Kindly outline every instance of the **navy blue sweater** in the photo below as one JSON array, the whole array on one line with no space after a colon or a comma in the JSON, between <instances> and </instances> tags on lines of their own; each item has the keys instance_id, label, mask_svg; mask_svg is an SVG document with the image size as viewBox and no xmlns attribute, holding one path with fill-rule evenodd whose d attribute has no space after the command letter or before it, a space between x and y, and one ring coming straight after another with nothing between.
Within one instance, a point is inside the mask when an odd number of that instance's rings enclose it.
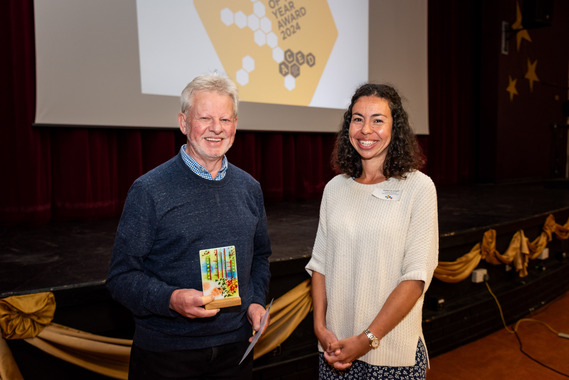
<instances>
[{"instance_id":1,"label":"navy blue sweater","mask_svg":"<svg viewBox=\"0 0 569 380\"><path fill-rule=\"evenodd\" d=\"M268 259L271 253L262 193L259 184L245 172L230 163L225 178L219 181L203 179L191 171L178 155L137 179L129 191L117 232L107 283L113 297L133 312L136 326L133 343L142 348L153 351L166 351L203 348L246 340L253 332L245 314L250 303L265 305L270 275ZM202 289L199 255L201 249L236 246L237 268L241 306L221 309L214 318L188 319L169 308L170 296L175 289L184 288Z\"/></svg>"}]
</instances>

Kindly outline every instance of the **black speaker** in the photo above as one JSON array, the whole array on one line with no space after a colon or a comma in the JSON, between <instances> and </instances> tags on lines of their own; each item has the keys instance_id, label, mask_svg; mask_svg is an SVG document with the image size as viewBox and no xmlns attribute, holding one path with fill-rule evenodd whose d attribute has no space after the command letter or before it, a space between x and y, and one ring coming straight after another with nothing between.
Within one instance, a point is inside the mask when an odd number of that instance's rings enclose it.
<instances>
[{"instance_id":1,"label":"black speaker","mask_svg":"<svg viewBox=\"0 0 569 380\"><path fill-rule=\"evenodd\" d=\"M569 118L569 100L565 100L562 104L562 112L564 117Z\"/></svg>"},{"instance_id":2,"label":"black speaker","mask_svg":"<svg viewBox=\"0 0 569 380\"><path fill-rule=\"evenodd\" d=\"M528 29L549 26L551 26L553 14L553 0L524 0L522 7L522 23L524 27Z\"/></svg>"}]
</instances>

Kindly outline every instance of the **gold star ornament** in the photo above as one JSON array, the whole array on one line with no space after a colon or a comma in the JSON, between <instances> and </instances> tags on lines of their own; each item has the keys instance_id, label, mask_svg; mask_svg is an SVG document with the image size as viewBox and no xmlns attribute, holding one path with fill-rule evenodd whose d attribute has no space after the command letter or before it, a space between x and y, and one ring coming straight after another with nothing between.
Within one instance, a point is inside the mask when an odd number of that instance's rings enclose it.
<instances>
[{"instance_id":1,"label":"gold star ornament","mask_svg":"<svg viewBox=\"0 0 569 380\"><path fill-rule=\"evenodd\" d=\"M535 82L539 82L539 79L536 73L537 59L533 62L532 63L528 57L527 64L528 64L528 68L524 78L529 80L530 87L530 91L533 92L533 83Z\"/></svg>"},{"instance_id":2,"label":"gold star ornament","mask_svg":"<svg viewBox=\"0 0 569 380\"><path fill-rule=\"evenodd\" d=\"M521 40L524 39L530 42L532 41L528 31L523 27L522 20L522 14L519 6L519 2L516 2L516 20L514 24L512 24L512 29L515 30L519 30L516 34L517 51L519 51L521 43Z\"/></svg>"},{"instance_id":3,"label":"gold star ornament","mask_svg":"<svg viewBox=\"0 0 569 380\"><path fill-rule=\"evenodd\" d=\"M507 88L506 91L509 92L510 96L510 100L512 103L514 96L514 95L518 95L518 92L516 88L517 79L512 79L512 78L509 74L509 83Z\"/></svg>"}]
</instances>

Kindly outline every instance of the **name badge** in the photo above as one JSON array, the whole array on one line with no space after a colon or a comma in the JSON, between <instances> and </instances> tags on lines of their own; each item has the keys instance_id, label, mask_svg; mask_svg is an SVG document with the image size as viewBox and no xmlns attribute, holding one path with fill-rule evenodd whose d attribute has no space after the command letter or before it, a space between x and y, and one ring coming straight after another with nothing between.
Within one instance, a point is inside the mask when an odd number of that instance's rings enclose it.
<instances>
[{"instance_id":1,"label":"name badge","mask_svg":"<svg viewBox=\"0 0 569 380\"><path fill-rule=\"evenodd\" d=\"M372 194L372 195L380 199L390 201L399 201L399 200L401 196L402 190L377 189L376 188Z\"/></svg>"}]
</instances>

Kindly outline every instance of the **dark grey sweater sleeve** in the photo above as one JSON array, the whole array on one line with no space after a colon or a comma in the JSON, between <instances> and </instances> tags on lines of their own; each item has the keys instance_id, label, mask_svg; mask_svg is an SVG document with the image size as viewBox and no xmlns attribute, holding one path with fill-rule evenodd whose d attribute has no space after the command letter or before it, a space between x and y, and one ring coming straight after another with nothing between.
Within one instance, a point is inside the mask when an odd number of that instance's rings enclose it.
<instances>
[{"instance_id":1,"label":"dark grey sweater sleeve","mask_svg":"<svg viewBox=\"0 0 569 380\"><path fill-rule=\"evenodd\" d=\"M150 194L145 190L140 181L136 181L129 191L119 225L117 230L107 282L107 286L114 298L138 316L155 315L171 316L173 312L169 308L170 297L176 287L171 286L155 277L145 274L144 261L145 257L150 252L154 239L157 222L154 200Z\"/></svg>"},{"instance_id":2,"label":"dark grey sweater sleeve","mask_svg":"<svg viewBox=\"0 0 569 380\"><path fill-rule=\"evenodd\" d=\"M259 209L261 213L255 236L254 249L254 255L251 276L252 298L251 302L260 304L264 306L266 305L266 297L268 292L270 277L270 270L269 257L271 254L271 247L268 232L267 223L267 219L261 190L259 189L258 199Z\"/></svg>"}]
</instances>

